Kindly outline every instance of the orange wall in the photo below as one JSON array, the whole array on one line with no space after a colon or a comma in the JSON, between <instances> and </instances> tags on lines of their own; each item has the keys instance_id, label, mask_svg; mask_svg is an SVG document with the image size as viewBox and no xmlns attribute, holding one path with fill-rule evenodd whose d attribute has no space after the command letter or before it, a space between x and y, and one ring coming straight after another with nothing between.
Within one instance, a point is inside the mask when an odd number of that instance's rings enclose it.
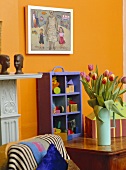
<instances>
[{"instance_id":1,"label":"orange wall","mask_svg":"<svg viewBox=\"0 0 126 170\"><path fill-rule=\"evenodd\" d=\"M9 17L13 18L13 22L10 22L8 29L6 28L4 33L7 38L3 38L3 42L7 42L8 47L8 40L12 42L11 47L15 40L17 43L16 48L18 53L22 53L25 58L24 68L24 72L31 72L50 71L54 66L59 65L63 66L67 71L87 71L87 65L90 63L97 64L102 72L107 68L114 72L115 74L122 75L123 68L122 53L123 52L122 47L122 1L114 0L93 0L83 1L82 5L82 1L64 0L63 1L53 0L40 1L32 0L18 0L18 14L19 16L17 20L17 9L9 14ZM24 7L28 5L34 5L51 7L68 8L72 8L74 11L74 53L73 55L25 55L25 36L24 13ZM21 114L20 136L22 139L24 138L33 136L37 134L37 122L36 101L35 80L20 80L19 85L19 110ZM87 95L83 91L83 112L86 116L91 110L87 104ZM12 40L13 35L9 34L7 37L6 34L7 33L14 28L15 32L16 31L12 23L19 24L17 28L19 35ZM9 0L8 3L5 3L5 7L9 8ZM17 5L16 0L13 0L14 6ZM6 43L3 44L3 49L6 49ZM12 50L7 53L13 53L13 46ZM8 15L3 17L7 20ZM14 12L16 16L16 19L14 19Z\"/></svg>"},{"instance_id":2,"label":"orange wall","mask_svg":"<svg viewBox=\"0 0 126 170\"><path fill-rule=\"evenodd\" d=\"M2 24L2 49L1 53L9 55L11 59L11 64L10 71L14 71L13 62L13 58L14 54L18 52L19 48L19 34L18 17L18 4L17 0L10 1L8 0L3 0L5 1L0 1L0 20L3 21Z\"/></svg>"}]
</instances>

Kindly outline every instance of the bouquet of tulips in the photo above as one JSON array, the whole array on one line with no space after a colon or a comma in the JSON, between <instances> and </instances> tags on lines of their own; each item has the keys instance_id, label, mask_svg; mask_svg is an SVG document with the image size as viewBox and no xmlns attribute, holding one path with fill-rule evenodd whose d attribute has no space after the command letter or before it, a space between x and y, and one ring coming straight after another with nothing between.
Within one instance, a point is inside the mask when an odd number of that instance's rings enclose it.
<instances>
[{"instance_id":1,"label":"bouquet of tulips","mask_svg":"<svg viewBox=\"0 0 126 170\"><path fill-rule=\"evenodd\" d=\"M88 65L88 68L89 72L87 75L85 72L81 72L80 74L81 78L81 82L83 83L84 88L90 99L89 98L88 103L94 110L95 115L98 120L102 121L98 114L99 112L102 108L106 108L114 113L116 113L124 117L121 113L116 106L115 101L118 101L123 107L123 102L121 97L119 96L126 92L126 89L122 89L122 85L125 84L126 84L126 77L118 78L118 76L116 76L111 72L109 70L105 70L104 73L100 74L98 73L98 69L97 65L95 71L92 70L94 70L93 65Z\"/></svg>"}]
</instances>

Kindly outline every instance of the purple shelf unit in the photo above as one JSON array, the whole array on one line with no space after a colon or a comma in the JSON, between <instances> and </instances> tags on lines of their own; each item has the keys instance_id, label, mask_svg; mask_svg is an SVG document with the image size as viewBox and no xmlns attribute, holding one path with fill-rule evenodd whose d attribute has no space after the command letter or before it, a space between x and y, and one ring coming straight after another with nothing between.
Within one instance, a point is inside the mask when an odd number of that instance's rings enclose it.
<instances>
[{"instance_id":1,"label":"purple shelf unit","mask_svg":"<svg viewBox=\"0 0 126 170\"><path fill-rule=\"evenodd\" d=\"M43 73L43 77L40 79L36 79L37 99L37 109L38 131L38 135L49 133L53 134L54 132L53 128L58 128L60 122L60 127L62 131L64 131L68 130L69 126L69 122L74 120L75 123L77 128L77 132L74 132L76 133L72 135L72 138L80 136L82 136L82 94L80 78L80 72L55 72L51 71L53 72L47 72ZM52 79L55 75L57 79L57 80L60 84L59 86L61 90L61 94L54 94L52 90ZM67 108L68 102L68 98L76 102L77 104L77 111L73 112L68 112ZM61 106L65 107L63 113L59 113L53 114L52 110L52 106L53 102L56 106ZM68 93L66 93L67 83L67 82L71 80L72 80L74 85L74 92Z\"/></svg>"}]
</instances>

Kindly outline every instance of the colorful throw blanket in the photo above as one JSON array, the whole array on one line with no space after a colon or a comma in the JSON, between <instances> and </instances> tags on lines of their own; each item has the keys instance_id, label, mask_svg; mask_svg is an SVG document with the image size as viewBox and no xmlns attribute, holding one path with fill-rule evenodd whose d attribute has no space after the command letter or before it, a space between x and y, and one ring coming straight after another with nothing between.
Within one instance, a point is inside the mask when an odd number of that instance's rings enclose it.
<instances>
[{"instance_id":1,"label":"colorful throw blanket","mask_svg":"<svg viewBox=\"0 0 126 170\"><path fill-rule=\"evenodd\" d=\"M64 144L60 136L56 135L49 134L45 135L39 136L31 140L27 141L16 144L11 146L8 151L8 169L11 170L32 170L36 168L42 159L44 155L45 155L48 148L51 143L53 143L56 147L60 153L63 158L66 159L70 159L69 155L68 155L64 146Z\"/></svg>"}]
</instances>

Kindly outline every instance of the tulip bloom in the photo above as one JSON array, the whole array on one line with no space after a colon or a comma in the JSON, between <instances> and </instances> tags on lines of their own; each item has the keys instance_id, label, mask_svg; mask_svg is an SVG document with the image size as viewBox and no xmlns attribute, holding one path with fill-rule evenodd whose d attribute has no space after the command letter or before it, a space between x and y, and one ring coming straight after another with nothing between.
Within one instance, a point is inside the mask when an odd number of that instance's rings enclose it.
<instances>
[{"instance_id":1,"label":"tulip bloom","mask_svg":"<svg viewBox=\"0 0 126 170\"><path fill-rule=\"evenodd\" d=\"M109 75L109 77L112 73L113 74L110 70Z\"/></svg>"},{"instance_id":2,"label":"tulip bloom","mask_svg":"<svg viewBox=\"0 0 126 170\"><path fill-rule=\"evenodd\" d=\"M109 75L109 70L104 70L106 71L102 74L106 77L110 76Z\"/></svg>"},{"instance_id":3,"label":"tulip bloom","mask_svg":"<svg viewBox=\"0 0 126 170\"><path fill-rule=\"evenodd\" d=\"M85 72L81 72L80 74L81 78L86 78L86 73Z\"/></svg>"},{"instance_id":4,"label":"tulip bloom","mask_svg":"<svg viewBox=\"0 0 126 170\"><path fill-rule=\"evenodd\" d=\"M92 74L92 79L95 80L97 79L97 74L95 73Z\"/></svg>"},{"instance_id":5,"label":"tulip bloom","mask_svg":"<svg viewBox=\"0 0 126 170\"><path fill-rule=\"evenodd\" d=\"M106 84L107 82L107 77L104 77L102 80L102 84Z\"/></svg>"},{"instance_id":6,"label":"tulip bloom","mask_svg":"<svg viewBox=\"0 0 126 170\"><path fill-rule=\"evenodd\" d=\"M112 74L109 76L109 80L112 81L114 80L115 76L116 75Z\"/></svg>"},{"instance_id":7,"label":"tulip bloom","mask_svg":"<svg viewBox=\"0 0 126 170\"><path fill-rule=\"evenodd\" d=\"M126 77L122 77L121 80L122 83L125 84L126 84Z\"/></svg>"},{"instance_id":8,"label":"tulip bloom","mask_svg":"<svg viewBox=\"0 0 126 170\"><path fill-rule=\"evenodd\" d=\"M89 65L88 66L88 70L91 71L93 70L93 65L91 64Z\"/></svg>"},{"instance_id":9,"label":"tulip bloom","mask_svg":"<svg viewBox=\"0 0 126 170\"><path fill-rule=\"evenodd\" d=\"M92 76L92 72L89 72L88 76L89 75L91 78Z\"/></svg>"},{"instance_id":10,"label":"tulip bloom","mask_svg":"<svg viewBox=\"0 0 126 170\"><path fill-rule=\"evenodd\" d=\"M86 81L89 82L90 82L90 76L88 75L86 75Z\"/></svg>"}]
</instances>

